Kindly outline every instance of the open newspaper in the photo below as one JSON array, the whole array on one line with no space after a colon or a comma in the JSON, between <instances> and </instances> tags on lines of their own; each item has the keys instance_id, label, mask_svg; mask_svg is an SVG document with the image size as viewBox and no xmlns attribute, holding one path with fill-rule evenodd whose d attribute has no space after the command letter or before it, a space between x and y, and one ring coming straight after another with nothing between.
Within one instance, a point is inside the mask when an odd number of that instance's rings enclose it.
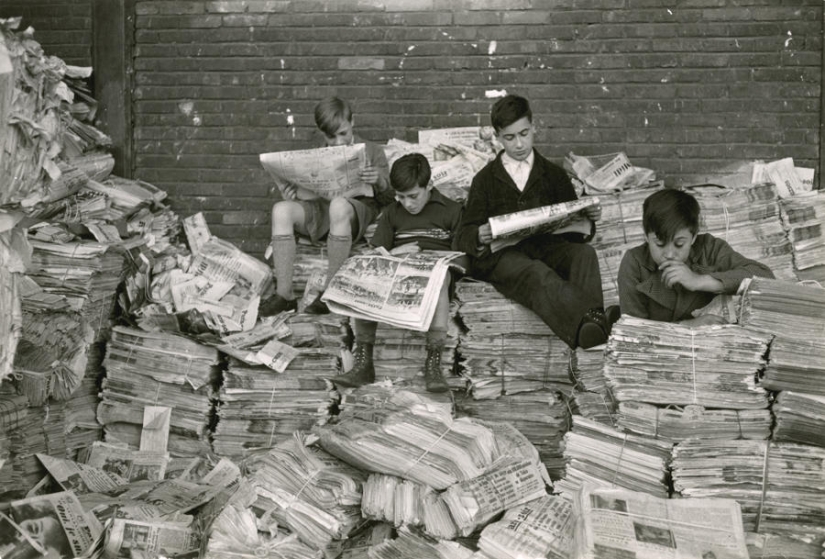
<instances>
[{"instance_id":1,"label":"open newspaper","mask_svg":"<svg viewBox=\"0 0 825 559\"><path fill-rule=\"evenodd\" d=\"M366 165L366 156L365 143L290 151L266 153L259 156L262 165L271 175L282 193L287 184L298 187L297 194L298 199L310 199L314 195L329 199L336 197L373 196L372 187L362 182L359 177L360 172Z\"/></svg>"},{"instance_id":2,"label":"open newspaper","mask_svg":"<svg viewBox=\"0 0 825 559\"><path fill-rule=\"evenodd\" d=\"M582 213L585 209L599 205L599 199L595 197L585 197L575 200L496 216L489 218L489 222L493 239L490 246L492 251L496 252L504 248L515 244L529 237L540 233L576 231L589 234L591 225L589 220Z\"/></svg>"},{"instance_id":3,"label":"open newspaper","mask_svg":"<svg viewBox=\"0 0 825 559\"><path fill-rule=\"evenodd\" d=\"M731 499L680 499L670 500L622 489L595 489L591 486L586 486L578 493L576 506L580 515L579 556L585 559L627 557L642 559L748 559L740 506L737 502Z\"/></svg>"},{"instance_id":4,"label":"open newspaper","mask_svg":"<svg viewBox=\"0 0 825 559\"><path fill-rule=\"evenodd\" d=\"M380 322L419 331L427 331L433 318L439 295L451 261L464 253L441 251L425 251L397 256L390 255L385 249L380 248L365 254L350 256L335 275L322 298L333 312L348 316Z\"/></svg>"}]
</instances>

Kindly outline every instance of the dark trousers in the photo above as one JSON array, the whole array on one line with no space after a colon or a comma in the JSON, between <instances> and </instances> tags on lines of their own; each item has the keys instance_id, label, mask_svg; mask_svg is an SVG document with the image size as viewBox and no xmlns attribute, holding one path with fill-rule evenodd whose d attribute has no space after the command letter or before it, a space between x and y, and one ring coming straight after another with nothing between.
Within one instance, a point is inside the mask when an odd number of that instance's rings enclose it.
<instances>
[{"instance_id":1,"label":"dark trousers","mask_svg":"<svg viewBox=\"0 0 825 559\"><path fill-rule=\"evenodd\" d=\"M491 283L502 294L532 310L548 325L555 334L572 348L576 346L578 328L584 315L590 308L603 308L603 297L600 271L596 252L589 244L570 242L559 236L544 235L503 250L498 262L491 271L481 278Z\"/></svg>"}]
</instances>

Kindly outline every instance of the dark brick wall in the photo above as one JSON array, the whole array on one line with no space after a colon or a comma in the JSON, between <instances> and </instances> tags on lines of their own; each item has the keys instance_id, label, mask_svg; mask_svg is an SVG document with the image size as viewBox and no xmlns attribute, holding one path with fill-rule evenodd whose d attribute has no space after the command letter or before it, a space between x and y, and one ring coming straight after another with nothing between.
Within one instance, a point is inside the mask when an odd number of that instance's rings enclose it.
<instances>
[{"instance_id":1,"label":"dark brick wall","mask_svg":"<svg viewBox=\"0 0 825 559\"><path fill-rule=\"evenodd\" d=\"M22 16L21 30L31 26L35 31L35 38L43 47L46 54L58 56L71 65L92 66L92 0L0 0L0 18Z\"/></svg>"},{"instance_id":2,"label":"dark brick wall","mask_svg":"<svg viewBox=\"0 0 825 559\"><path fill-rule=\"evenodd\" d=\"M653 168L671 184L700 183L710 173L735 167L744 160L793 157L797 164L814 168L818 163L823 3L819 0L241 0L216 1L135 0L134 174L167 190L177 210L184 215L203 209L214 233L260 255L269 238L269 208L275 196L257 160L260 152L308 147L316 142L311 112L316 100L335 93L353 102L358 133L379 142L394 137L414 141L418 128L487 124L491 94L504 90L529 96L534 108L539 150L559 162L565 153L594 154L624 150L635 164ZM0 0L0 14L16 6L38 30L37 38L68 60L88 56L88 36L62 24L88 19L89 1Z\"/></svg>"}]
</instances>

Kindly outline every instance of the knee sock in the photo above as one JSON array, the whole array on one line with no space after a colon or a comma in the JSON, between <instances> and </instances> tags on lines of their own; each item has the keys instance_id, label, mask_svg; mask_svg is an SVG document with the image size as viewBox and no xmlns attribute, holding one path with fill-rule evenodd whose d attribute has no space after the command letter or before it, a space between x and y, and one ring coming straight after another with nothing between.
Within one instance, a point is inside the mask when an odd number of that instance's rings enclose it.
<instances>
[{"instance_id":1,"label":"knee sock","mask_svg":"<svg viewBox=\"0 0 825 559\"><path fill-rule=\"evenodd\" d=\"M272 237L273 261L274 272L276 280L276 291L282 297L289 300L293 300L293 271L296 248L296 244L294 235L291 234L287 235L275 235Z\"/></svg>"},{"instance_id":2,"label":"knee sock","mask_svg":"<svg viewBox=\"0 0 825 559\"><path fill-rule=\"evenodd\" d=\"M327 240L328 256L328 266L325 290L335 273L340 269L346 259L349 257L352 245L352 238L350 235L342 236L334 235L330 233Z\"/></svg>"},{"instance_id":3,"label":"knee sock","mask_svg":"<svg viewBox=\"0 0 825 559\"><path fill-rule=\"evenodd\" d=\"M428 349L433 348L443 349L446 341L447 333L446 328L431 327L426 334L426 344Z\"/></svg>"}]
</instances>

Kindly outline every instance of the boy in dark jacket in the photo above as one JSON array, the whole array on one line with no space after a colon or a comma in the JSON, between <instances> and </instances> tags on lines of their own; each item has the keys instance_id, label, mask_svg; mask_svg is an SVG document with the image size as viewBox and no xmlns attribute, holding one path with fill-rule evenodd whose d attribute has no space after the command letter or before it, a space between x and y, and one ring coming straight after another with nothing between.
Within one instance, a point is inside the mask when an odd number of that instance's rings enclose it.
<instances>
[{"instance_id":1,"label":"boy in dark jacket","mask_svg":"<svg viewBox=\"0 0 825 559\"><path fill-rule=\"evenodd\" d=\"M577 196L569 178L563 169L544 158L533 147L534 132L531 109L526 99L512 94L497 100L491 111L492 125L505 150L474 177L457 236L458 248L471 256L472 275L491 284L505 296L531 309L570 347L589 348L606 342L612 323L618 318L615 306L605 315L600 272L595 249L571 235L538 234L495 253L490 251L491 233L488 221L490 217L575 200ZM586 209L589 218L595 222L602 216L599 205Z\"/></svg>"}]
</instances>

